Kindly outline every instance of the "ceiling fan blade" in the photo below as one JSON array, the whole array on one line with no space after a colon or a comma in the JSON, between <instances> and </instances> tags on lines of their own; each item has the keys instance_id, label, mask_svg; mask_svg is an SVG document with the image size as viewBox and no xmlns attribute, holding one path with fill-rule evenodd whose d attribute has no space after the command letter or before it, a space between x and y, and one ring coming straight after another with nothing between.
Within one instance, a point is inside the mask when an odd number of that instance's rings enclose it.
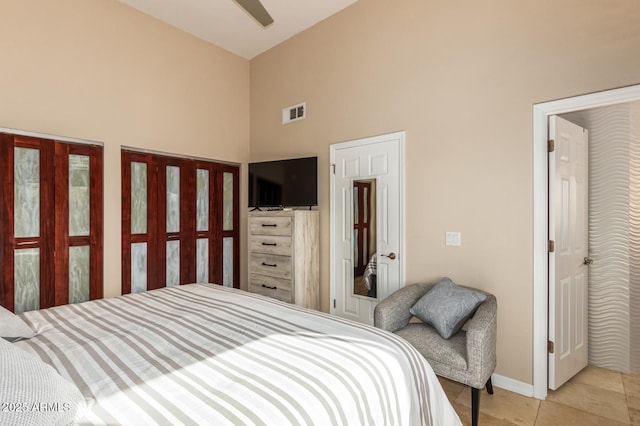
<instances>
[{"instance_id":1,"label":"ceiling fan blade","mask_svg":"<svg viewBox=\"0 0 640 426\"><path fill-rule=\"evenodd\" d=\"M260 0L234 0L242 7L261 24L265 27L269 25L275 21L273 19L261 3Z\"/></svg>"}]
</instances>

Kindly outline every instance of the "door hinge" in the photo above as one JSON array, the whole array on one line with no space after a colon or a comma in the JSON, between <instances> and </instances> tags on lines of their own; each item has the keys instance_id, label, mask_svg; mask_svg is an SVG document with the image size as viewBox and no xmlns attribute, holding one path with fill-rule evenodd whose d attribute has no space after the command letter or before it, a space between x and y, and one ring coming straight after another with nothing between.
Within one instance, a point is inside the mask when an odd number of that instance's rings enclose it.
<instances>
[{"instance_id":1,"label":"door hinge","mask_svg":"<svg viewBox=\"0 0 640 426\"><path fill-rule=\"evenodd\" d=\"M549 139L551 140L548 140L548 152L550 153L554 152L555 148L555 141L553 139Z\"/></svg>"},{"instance_id":2,"label":"door hinge","mask_svg":"<svg viewBox=\"0 0 640 426\"><path fill-rule=\"evenodd\" d=\"M336 170L336 166L335 164L331 164L332 172L334 175Z\"/></svg>"},{"instance_id":3,"label":"door hinge","mask_svg":"<svg viewBox=\"0 0 640 426\"><path fill-rule=\"evenodd\" d=\"M336 309L336 299L333 299L333 308Z\"/></svg>"},{"instance_id":4,"label":"door hinge","mask_svg":"<svg viewBox=\"0 0 640 426\"><path fill-rule=\"evenodd\" d=\"M548 353L549 353L553 354L554 352L554 342L550 341L548 341Z\"/></svg>"},{"instance_id":5,"label":"door hinge","mask_svg":"<svg viewBox=\"0 0 640 426\"><path fill-rule=\"evenodd\" d=\"M553 253L555 250L555 242L553 240L549 240L548 245L548 249L549 253Z\"/></svg>"}]
</instances>

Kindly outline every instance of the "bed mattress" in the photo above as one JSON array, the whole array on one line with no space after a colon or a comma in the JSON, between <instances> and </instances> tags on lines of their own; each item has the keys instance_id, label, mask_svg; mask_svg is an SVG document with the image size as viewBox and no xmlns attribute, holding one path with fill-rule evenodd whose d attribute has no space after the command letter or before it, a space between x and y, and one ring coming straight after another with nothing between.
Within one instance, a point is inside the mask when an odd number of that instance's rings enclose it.
<instances>
[{"instance_id":1,"label":"bed mattress","mask_svg":"<svg viewBox=\"0 0 640 426\"><path fill-rule=\"evenodd\" d=\"M141 424L232 425L246 424L301 425L456 425L460 422L430 366L418 352L400 337L375 328L242 291L209 284L192 284L24 313L23 318L39 333L35 337L14 344L33 353L78 387L88 406L83 422L95 424Z\"/></svg>"}]
</instances>

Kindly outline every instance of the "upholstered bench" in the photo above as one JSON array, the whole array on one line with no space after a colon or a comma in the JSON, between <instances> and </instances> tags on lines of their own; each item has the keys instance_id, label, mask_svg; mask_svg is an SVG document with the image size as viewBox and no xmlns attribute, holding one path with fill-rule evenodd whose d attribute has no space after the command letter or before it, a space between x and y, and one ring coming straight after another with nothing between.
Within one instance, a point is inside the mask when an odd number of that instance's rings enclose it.
<instances>
[{"instance_id":1,"label":"upholstered bench","mask_svg":"<svg viewBox=\"0 0 640 426\"><path fill-rule=\"evenodd\" d=\"M491 376L494 371L496 362L497 301L494 295L478 290L456 285L447 277L437 283L438 287L434 283L408 285L392 294L377 305L374 314L374 325L403 337L410 343L428 360L436 374L451 380L470 386L472 395L472 424L476 426L478 421L480 390L486 386L488 393L493 394ZM471 306L470 318L459 317L464 314L464 304ZM424 317L428 322L414 320L414 312ZM415 312L421 308L425 312Z\"/></svg>"}]
</instances>

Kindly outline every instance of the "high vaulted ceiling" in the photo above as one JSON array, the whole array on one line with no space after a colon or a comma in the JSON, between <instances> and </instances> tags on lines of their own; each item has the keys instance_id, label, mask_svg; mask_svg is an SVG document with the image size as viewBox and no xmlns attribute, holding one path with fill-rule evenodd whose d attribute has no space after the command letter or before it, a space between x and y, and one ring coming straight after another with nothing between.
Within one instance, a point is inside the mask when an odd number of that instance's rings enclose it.
<instances>
[{"instance_id":1,"label":"high vaulted ceiling","mask_svg":"<svg viewBox=\"0 0 640 426\"><path fill-rule=\"evenodd\" d=\"M264 28L233 0L118 0L147 14L245 58L250 59L348 6L358 0L262 0L263 5L274 19L274 23Z\"/></svg>"}]
</instances>

